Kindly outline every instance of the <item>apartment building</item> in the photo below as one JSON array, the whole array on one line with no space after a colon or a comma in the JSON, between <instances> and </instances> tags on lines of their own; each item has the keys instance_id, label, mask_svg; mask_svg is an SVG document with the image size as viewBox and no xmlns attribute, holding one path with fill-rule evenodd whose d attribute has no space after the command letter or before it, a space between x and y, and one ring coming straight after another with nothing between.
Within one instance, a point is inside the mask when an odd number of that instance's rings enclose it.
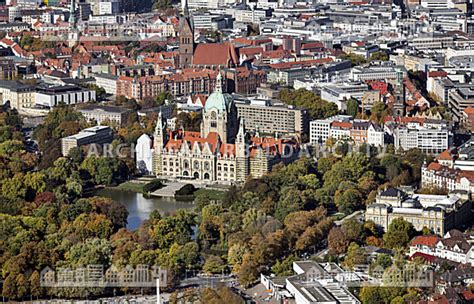
<instances>
[{"instance_id":1,"label":"apartment building","mask_svg":"<svg viewBox=\"0 0 474 304\"><path fill-rule=\"evenodd\" d=\"M470 266L474 266L474 235L471 233L463 233L455 228L449 231L442 237L435 235L424 235L415 237L410 243L409 249L409 253L411 257L419 256L419 253L432 257L438 258L442 260L446 260L457 263Z\"/></svg>"},{"instance_id":2,"label":"apartment building","mask_svg":"<svg viewBox=\"0 0 474 304\"><path fill-rule=\"evenodd\" d=\"M117 91L117 81L119 77L115 75L106 73L102 73L100 74L95 74L93 77L95 78L97 86L103 88L107 94L115 95Z\"/></svg>"},{"instance_id":3,"label":"apartment building","mask_svg":"<svg viewBox=\"0 0 474 304\"><path fill-rule=\"evenodd\" d=\"M299 137L307 131L307 114L305 110L287 105L277 100L261 99L245 99L243 100L236 100L235 106L236 105L238 116L244 119L246 126L248 130L257 131L261 132L263 134L273 134L298 136Z\"/></svg>"},{"instance_id":4,"label":"apartment building","mask_svg":"<svg viewBox=\"0 0 474 304\"><path fill-rule=\"evenodd\" d=\"M310 143L314 145L321 144L325 144L328 139L331 138L338 140L350 140L357 144L362 144L366 143L375 146L383 146L385 133L383 129L379 126L370 121L354 119L351 116L339 115L326 119L310 121Z\"/></svg>"},{"instance_id":5,"label":"apartment building","mask_svg":"<svg viewBox=\"0 0 474 304\"><path fill-rule=\"evenodd\" d=\"M66 156L72 148L79 147L84 145L97 144L101 144L110 143L113 138L112 129L107 126L97 126L85 129L78 133L61 139L61 151L63 156Z\"/></svg>"},{"instance_id":6,"label":"apartment building","mask_svg":"<svg viewBox=\"0 0 474 304\"><path fill-rule=\"evenodd\" d=\"M18 81L14 81L0 80L0 96L2 104L8 101L10 102L10 106L18 110L25 108L32 108L35 104L35 85L24 84L24 83Z\"/></svg>"},{"instance_id":7,"label":"apartment building","mask_svg":"<svg viewBox=\"0 0 474 304\"><path fill-rule=\"evenodd\" d=\"M389 132L393 134L394 145L396 149L400 149L407 150L417 148L426 153L436 155L444 151L448 148L450 140L450 129L449 129L446 121L440 120L411 117L393 117L391 120L386 122L385 128L390 130Z\"/></svg>"},{"instance_id":8,"label":"apartment building","mask_svg":"<svg viewBox=\"0 0 474 304\"><path fill-rule=\"evenodd\" d=\"M425 227L439 235L443 235L450 230L461 226L470 220L471 214L471 202L467 198L458 196L453 194L445 195L431 195L417 194L409 195L400 189L392 188L388 188L377 193L376 202L368 206L366 212L366 220L371 220L377 225L386 230L394 219L401 218L411 223L416 230L420 231Z\"/></svg>"},{"instance_id":9,"label":"apartment building","mask_svg":"<svg viewBox=\"0 0 474 304\"><path fill-rule=\"evenodd\" d=\"M474 106L474 84L470 84L469 87L463 87L450 90L448 96L448 108L452 114L455 121L461 122L463 118L463 111L466 109Z\"/></svg>"}]
</instances>

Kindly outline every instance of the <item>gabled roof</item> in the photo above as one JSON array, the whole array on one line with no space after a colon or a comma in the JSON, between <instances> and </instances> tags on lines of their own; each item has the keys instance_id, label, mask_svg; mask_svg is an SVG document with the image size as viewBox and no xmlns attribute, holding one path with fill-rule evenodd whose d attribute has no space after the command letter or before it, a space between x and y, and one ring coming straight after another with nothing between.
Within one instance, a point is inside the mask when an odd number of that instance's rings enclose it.
<instances>
[{"instance_id":1,"label":"gabled roof","mask_svg":"<svg viewBox=\"0 0 474 304\"><path fill-rule=\"evenodd\" d=\"M414 238L410 243L411 246L423 245L426 246L433 248L434 248L440 239L438 236L434 235L422 235Z\"/></svg>"},{"instance_id":2,"label":"gabled roof","mask_svg":"<svg viewBox=\"0 0 474 304\"><path fill-rule=\"evenodd\" d=\"M198 44L195 51L193 58L193 65L214 66L224 66L229 67L238 65L238 60L237 51L234 46L230 43L226 42L227 43L208 43Z\"/></svg>"},{"instance_id":3,"label":"gabled roof","mask_svg":"<svg viewBox=\"0 0 474 304\"><path fill-rule=\"evenodd\" d=\"M453 158L449 150L450 149L448 149L444 151L435 158L438 160L447 160L452 161L453 159Z\"/></svg>"}]
</instances>

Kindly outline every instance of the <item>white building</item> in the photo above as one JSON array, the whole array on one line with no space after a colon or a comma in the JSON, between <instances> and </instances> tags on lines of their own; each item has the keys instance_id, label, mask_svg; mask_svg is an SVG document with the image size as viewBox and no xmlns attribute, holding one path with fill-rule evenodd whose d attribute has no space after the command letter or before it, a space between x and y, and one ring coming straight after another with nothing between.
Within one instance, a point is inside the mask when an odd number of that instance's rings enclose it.
<instances>
[{"instance_id":1,"label":"white building","mask_svg":"<svg viewBox=\"0 0 474 304\"><path fill-rule=\"evenodd\" d=\"M399 79L403 79L407 76L407 72L405 68L400 66L355 66L351 71L351 77L350 75L351 80L356 81L384 80L392 80L394 81Z\"/></svg>"},{"instance_id":2,"label":"white building","mask_svg":"<svg viewBox=\"0 0 474 304\"><path fill-rule=\"evenodd\" d=\"M120 4L120 0L105 0L100 1L98 6L99 10L99 15L114 15L120 13L121 8Z\"/></svg>"},{"instance_id":3,"label":"white building","mask_svg":"<svg viewBox=\"0 0 474 304\"><path fill-rule=\"evenodd\" d=\"M307 261L301 261L293 262L293 269L295 275L283 278L283 277L268 276L261 274L261 282L267 290L271 290L269 295L278 301L284 303L286 299L293 298L294 304L311 304L316 303L335 304L339 303L350 304L359 304L360 302L346 287L351 283L358 283L362 281L362 278L354 272L344 270L334 263L318 263L309 260Z\"/></svg>"},{"instance_id":4,"label":"white building","mask_svg":"<svg viewBox=\"0 0 474 304\"><path fill-rule=\"evenodd\" d=\"M117 84L118 76L111 74L105 73L101 73L103 74L95 74L94 77L96 81L96 85L99 87L103 88L107 94L115 95L117 90Z\"/></svg>"},{"instance_id":5,"label":"white building","mask_svg":"<svg viewBox=\"0 0 474 304\"><path fill-rule=\"evenodd\" d=\"M95 90L90 90L78 87L74 85L65 85L61 86L55 85L45 85L38 87L35 93L35 104L40 106L45 107L51 108L57 106L62 103L69 105L94 101L96 100L96 94Z\"/></svg>"},{"instance_id":6,"label":"white building","mask_svg":"<svg viewBox=\"0 0 474 304\"><path fill-rule=\"evenodd\" d=\"M136 166L138 171L142 174L148 175L153 173L153 151L152 147L153 143L152 139L145 133L138 138L136 146Z\"/></svg>"},{"instance_id":7,"label":"white building","mask_svg":"<svg viewBox=\"0 0 474 304\"><path fill-rule=\"evenodd\" d=\"M410 243L409 252L410 256L415 257L420 253L462 264L472 266L474 266L474 236L471 234L466 234L454 229L446 233L443 238L433 235L424 235L415 237Z\"/></svg>"},{"instance_id":8,"label":"white building","mask_svg":"<svg viewBox=\"0 0 474 304\"><path fill-rule=\"evenodd\" d=\"M400 123L395 125L390 125L389 128L393 128L394 145L396 149L400 149L407 150L417 148L423 151L423 152L436 155L446 150L449 146L450 133L446 121L441 120L421 119L413 119L407 118L403 121L400 121Z\"/></svg>"},{"instance_id":9,"label":"white building","mask_svg":"<svg viewBox=\"0 0 474 304\"><path fill-rule=\"evenodd\" d=\"M314 145L319 144L325 144L329 137L336 140L349 140L357 144L362 144L367 143L367 144L380 147L384 145L384 140L385 132L381 127L367 120L352 119L352 116L338 115L326 119L310 121L310 143Z\"/></svg>"}]
</instances>

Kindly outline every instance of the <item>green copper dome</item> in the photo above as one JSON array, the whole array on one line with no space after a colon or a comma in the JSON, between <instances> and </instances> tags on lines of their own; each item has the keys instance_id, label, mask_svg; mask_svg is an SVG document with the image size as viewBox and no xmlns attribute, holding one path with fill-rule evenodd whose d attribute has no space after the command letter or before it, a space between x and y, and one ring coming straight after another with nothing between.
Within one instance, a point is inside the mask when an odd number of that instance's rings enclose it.
<instances>
[{"instance_id":1,"label":"green copper dome","mask_svg":"<svg viewBox=\"0 0 474 304\"><path fill-rule=\"evenodd\" d=\"M219 92L213 92L206 101L205 106L205 111L208 111L212 109L216 109L220 112L221 111L227 111L230 107L233 100L232 96L230 94Z\"/></svg>"},{"instance_id":2,"label":"green copper dome","mask_svg":"<svg viewBox=\"0 0 474 304\"><path fill-rule=\"evenodd\" d=\"M220 112L221 111L227 111L230 109L231 105L233 102L233 98L230 94L224 93L222 91L222 77L220 73L219 73L216 78L216 87L214 92L210 95L206 101L204 109L206 112L212 109L216 109Z\"/></svg>"}]
</instances>

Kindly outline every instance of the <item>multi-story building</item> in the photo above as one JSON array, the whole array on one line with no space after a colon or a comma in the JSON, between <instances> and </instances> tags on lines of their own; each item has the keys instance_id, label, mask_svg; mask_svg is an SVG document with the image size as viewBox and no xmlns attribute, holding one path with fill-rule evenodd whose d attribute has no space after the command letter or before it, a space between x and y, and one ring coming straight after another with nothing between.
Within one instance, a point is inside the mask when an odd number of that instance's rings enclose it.
<instances>
[{"instance_id":1,"label":"multi-story building","mask_svg":"<svg viewBox=\"0 0 474 304\"><path fill-rule=\"evenodd\" d=\"M319 263L310 260L293 262L292 268L295 274L283 277L272 275L271 276L262 274L260 276L260 281L269 292L269 296L273 298L267 300L270 302L286 303L289 298L291 298L292 303L299 304L328 303L360 304L360 301L349 291L348 286L352 283L356 283L362 279L359 275L352 271L348 271L343 269L335 263Z\"/></svg>"},{"instance_id":2,"label":"multi-story building","mask_svg":"<svg viewBox=\"0 0 474 304\"><path fill-rule=\"evenodd\" d=\"M394 145L396 149L400 149L407 150L417 148L425 153L434 154L436 155L444 151L448 148L450 140L450 131L446 121L442 120L438 120L412 117L396 117L391 121L387 121L385 127L392 130L393 135Z\"/></svg>"},{"instance_id":3,"label":"multi-story building","mask_svg":"<svg viewBox=\"0 0 474 304\"><path fill-rule=\"evenodd\" d=\"M66 156L72 148L93 144L101 144L110 143L113 138L112 129L107 126L97 126L85 129L78 133L61 139L61 151L63 156Z\"/></svg>"},{"instance_id":4,"label":"multi-story building","mask_svg":"<svg viewBox=\"0 0 474 304\"><path fill-rule=\"evenodd\" d=\"M134 77L120 76L117 82L117 96L122 95L128 98L134 98L138 100L142 100L147 97L155 97L162 92L169 91L175 96L179 96L200 93L211 93L215 84L215 78L218 72L211 70L184 70L183 73L168 75L162 75L138 77Z\"/></svg>"},{"instance_id":5,"label":"multi-story building","mask_svg":"<svg viewBox=\"0 0 474 304\"><path fill-rule=\"evenodd\" d=\"M232 68L224 69L225 73L227 91L242 94L252 94L256 93L258 87L265 83L267 78L267 74L263 71L247 69L247 68L240 67L238 68Z\"/></svg>"},{"instance_id":6,"label":"multi-story building","mask_svg":"<svg viewBox=\"0 0 474 304\"><path fill-rule=\"evenodd\" d=\"M448 96L448 108L453 115L453 119L456 121L461 122L463 118L463 111L468 108L474 106L474 84L472 84L468 87L464 87L450 90Z\"/></svg>"},{"instance_id":7,"label":"multi-story building","mask_svg":"<svg viewBox=\"0 0 474 304\"><path fill-rule=\"evenodd\" d=\"M107 122L117 126L118 127L122 126L127 120L130 115L133 111L125 108L113 106L104 106L91 104L80 108L78 111L89 121L94 122L98 125Z\"/></svg>"},{"instance_id":8,"label":"multi-story building","mask_svg":"<svg viewBox=\"0 0 474 304\"><path fill-rule=\"evenodd\" d=\"M235 103L239 117L244 120L249 130L261 132L263 134L275 134L296 136L300 137L307 129L307 114L305 110L284 104L278 100L260 99L245 99Z\"/></svg>"},{"instance_id":9,"label":"multi-story building","mask_svg":"<svg viewBox=\"0 0 474 304\"><path fill-rule=\"evenodd\" d=\"M404 79L407 75L406 69L402 66L385 66L357 66L352 68L350 78L354 81L362 81L383 80L387 80L396 81L400 79Z\"/></svg>"},{"instance_id":10,"label":"multi-story building","mask_svg":"<svg viewBox=\"0 0 474 304\"><path fill-rule=\"evenodd\" d=\"M454 46L454 37L446 35L438 35L430 34L432 35L421 37L414 38L408 40L408 46L418 50L446 49Z\"/></svg>"},{"instance_id":11,"label":"multi-story building","mask_svg":"<svg viewBox=\"0 0 474 304\"><path fill-rule=\"evenodd\" d=\"M121 12L121 9L120 4L121 6L120 0L100 0L98 7L99 15L113 15L117 14Z\"/></svg>"},{"instance_id":12,"label":"multi-story building","mask_svg":"<svg viewBox=\"0 0 474 304\"><path fill-rule=\"evenodd\" d=\"M0 62L0 80L11 80L17 77L18 76L18 72L15 64L13 60L9 59L1 59Z\"/></svg>"},{"instance_id":13,"label":"multi-story building","mask_svg":"<svg viewBox=\"0 0 474 304\"><path fill-rule=\"evenodd\" d=\"M35 103L35 86L33 85L25 84L18 81L12 81L0 80L0 93L2 104L8 101L10 102L10 106L15 109L20 110L24 108L30 108L34 107Z\"/></svg>"},{"instance_id":14,"label":"multi-story building","mask_svg":"<svg viewBox=\"0 0 474 304\"><path fill-rule=\"evenodd\" d=\"M222 93L222 77L219 73L216 80L216 88L206 101L203 110L203 119L200 132L192 132L181 129L173 131L166 127L160 112L154 136L153 151L153 171L155 175L170 179L194 179L209 183L222 183L229 184L239 182L244 182L249 175L259 177L271 170L274 165L281 162L287 163L292 161L297 157L297 153L285 154L289 150L293 152L298 151L298 144L292 140L286 140L270 137L249 137L245 128L244 119L239 120L237 111L232 95Z\"/></svg>"},{"instance_id":15,"label":"multi-story building","mask_svg":"<svg viewBox=\"0 0 474 304\"><path fill-rule=\"evenodd\" d=\"M375 146L384 146L384 130L379 126L367 120L352 119L351 116L338 115L326 119L310 121L310 143L314 145L321 144L325 144L328 139L331 138L337 140L350 140L357 144L362 144L366 143Z\"/></svg>"},{"instance_id":16,"label":"multi-story building","mask_svg":"<svg viewBox=\"0 0 474 304\"><path fill-rule=\"evenodd\" d=\"M106 73L102 73L100 74L95 74L93 77L95 78L97 86L103 88L107 94L115 95L117 92L117 81L119 77L115 75Z\"/></svg>"},{"instance_id":17,"label":"multi-story building","mask_svg":"<svg viewBox=\"0 0 474 304\"><path fill-rule=\"evenodd\" d=\"M439 237L436 235L424 235L415 237L410 243L409 252L410 256L413 257L419 256L420 253L426 256L434 257L470 266L474 266L474 237L472 234L464 233L458 230L454 229L447 232L443 237Z\"/></svg>"},{"instance_id":18,"label":"multi-story building","mask_svg":"<svg viewBox=\"0 0 474 304\"><path fill-rule=\"evenodd\" d=\"M376 198L376 202L368 206L366 212L366 220L370 220L386 230L394 219L401 218L411 223L416 230L420 231L425 227L439 235L443 235L451 229L461 226L471 219L471 202L466 198L462 198L454 194L444 195L432 195L414 194L410 196L401 190L394 188L389 188L378 193Z\"/></svg>"},{"instance_id":19,"label":"multi-story building","mask_svg":"<svg viewBox=\"0 0 474 304\"><path fill-rule=\"evenodd\" d=\"M96 100L96 94L95 90L86 89L75 85L49 85L45 84L37 87L35 94L35 104L42 107L50 108L55 107L62 103L68 105L72 105L80 103L84 103L94 101Z\"/></svg>"},{"instance_id":20,"label":"multi-story building","mask_svg":"<svg viewBox=\"0 0 474 304\"><path fill-rule=\"evenodd\" d=\"M360 82L344 82L342 83L336 83L334 84L330 83L322 85L321 90L321 97L322 99L336 104L341 111L347 110L347 101L352 98L362 101L366 93L370 92L369 87L366 83Z\"/></svg>"}]
</instances>

